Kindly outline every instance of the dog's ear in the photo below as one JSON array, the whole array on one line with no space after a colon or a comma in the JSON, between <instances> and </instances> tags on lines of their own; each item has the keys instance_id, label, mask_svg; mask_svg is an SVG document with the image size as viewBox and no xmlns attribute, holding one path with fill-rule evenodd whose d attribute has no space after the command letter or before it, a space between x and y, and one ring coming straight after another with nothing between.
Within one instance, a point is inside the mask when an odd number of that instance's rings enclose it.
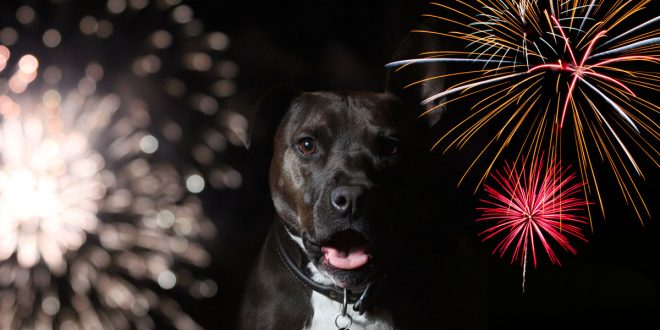
<instances>
[{"instance_id":1,"label":"dog's ear","mask_svg":"<svg viewBox=\"0 0 660 330\"><path fill-rule=\"evenodd\" d=\"M265 93L261 98L258 103L257 109L253 116L251 123L251 130L249 140L247 144L248 148L252 154L260 158L262 157L269 162L272 155L273 141L278 127L282 119L286 114L293 100L303 92L296 87L288 84L277 86Z\"/></svg>"},{"instance_id":2,"label":"dog's ear","mask_svg":"<svg viewBox=\"0 0 660 330\"><path fill-rule=\"evenodd\" d=\"M445 63L436 62L426 63L410 64L406 66L394 66L388 68L386 86L386 91L400 97L409 108L417 110L417 115L424 115L420 118L425 120L429 127L436 125L446 107L440 106L447 99L441 98L424 105L420 102L435 94L442 92L445 88L445 79L441 78L431 79L447 73ZM441 38L435 35L418 31L441 31L441 25L438 20L428 19L422 22L403 39L395 53L390 63L403 60L428 57L430 52L442 50L444 45L440 43Z\"/></svg>"}]
</instances>

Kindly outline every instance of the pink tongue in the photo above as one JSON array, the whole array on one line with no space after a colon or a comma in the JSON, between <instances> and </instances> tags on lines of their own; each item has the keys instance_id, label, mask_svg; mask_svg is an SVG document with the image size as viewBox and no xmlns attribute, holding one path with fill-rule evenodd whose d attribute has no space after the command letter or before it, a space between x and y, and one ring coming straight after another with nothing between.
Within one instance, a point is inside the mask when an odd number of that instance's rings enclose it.
<instances>
[{"instance_id":1,"label":"pink tongue","mask_svg":"<svg viewBox=\"0 0 660 330\"><path fill-rule=\"evenodd\" d=\"M367 252L367 247L365 246L354 247L347 251L338 250L337 248L323 245L322 250L325 260L329 262L333 266L340 269L347 270L356 269L365 265L369 259Z\"/></svg>"}]
</instances>

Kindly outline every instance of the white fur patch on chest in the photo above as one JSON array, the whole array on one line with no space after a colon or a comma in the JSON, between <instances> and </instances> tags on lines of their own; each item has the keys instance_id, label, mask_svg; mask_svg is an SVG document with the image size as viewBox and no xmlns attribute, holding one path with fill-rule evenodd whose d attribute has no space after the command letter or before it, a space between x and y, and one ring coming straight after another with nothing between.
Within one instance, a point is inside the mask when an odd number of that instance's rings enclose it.
<instances>
[{"instance_id":1,"label":"white fur patch on chest","mask_svg":"<svg viewBox=\"0 0 660 330\"><path fill-rule=\"evenodd\" d=\"M313 292L311 298L311 303L313 310L313 315L308 327L304 330L333 330L337 329L335 322L336 317L340 314L341 308L341 304L317 292ZM352 318L352 323L351 330L395 330L391 316L388 311L383 310L367 311L362 316L352 310L353 304L349 304L347 310L348 315Z\"/></svg>"}]
</instances>

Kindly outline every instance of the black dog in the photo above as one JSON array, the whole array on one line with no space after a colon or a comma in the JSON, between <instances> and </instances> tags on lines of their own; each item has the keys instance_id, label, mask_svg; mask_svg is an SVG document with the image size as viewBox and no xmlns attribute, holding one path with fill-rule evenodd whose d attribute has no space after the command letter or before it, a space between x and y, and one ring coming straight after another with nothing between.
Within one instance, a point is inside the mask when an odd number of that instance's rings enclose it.
<instances>
[{"instance_id":1,"label":"black dog","mask_svg":"<svg viewBox=\"0 0 660 330\"><path fill-rule=\"evenodd\" d=\"M411 117L399 100L391 94L319 92L290 95L290 99L278 102L283 117L275 133L269 183L278 218L271 229L247 285L239 321L241 329L319 329L349 327L353 329L396 329L389 297L389 267L398 267L390 261L396 259L396 246L402 243L399 228L406 226L411 216L407 199L412 170L407 165L416 151L412 144L414 134Z\"/></svg>"},{"instance_id":2,"label":"black dog","mask_svg":"<svg viewBox=\"0 0 660 330\"><path fill-rule=\"evenodd\" d=\"M476 275L485 273L463 253L456 253L456 238L442 230L448 227L447 205L438 207L442 194L435 188L445 186L429 179L443 176L442 168L430 169L427 157L431 139L429 128L437 122L444 108L440 108L420 120L419 114L427 110L417 106L420 100L444 88L444 79L433 79L409 88L398 97L388 93L365 93L327 92L303 93L289 89L272 94L264 100L254 123L251 152L267 159L270 165L268 181L277 216L247 281L238 322L240 329L447 329L482 328L484 319L483 279ZM394 59L409 58L421 50L438 49L433 40L421 39L412 34L402 44ZM442 75L445 67L438 66L408 72L417 79ZM398 91L412 79L400 76L388 79L388 90Z\"/></svg>"},{"instance_id":3,"label":"black dog","mask_svg":"<svg viewBox=\"0 0 660 330\"><path fill-rule=\"evenodd\" d=\"M434 212L439 194L433 190L434 180L429 180L425 157L428 153L424 129L416 117L417 113L409 110L392 94L323 92L309 93L285 92L266 99L261 111L272 127L259 127L256 131L265 131L259 140L275 141L256 143L250 149L271 159L269 181L271 196L277 215L247 282L238 322L240 329L395 329L480 328L483 321L482 305L483 281L476 275L484 272L473 267L465 257L457 254L447 234L438 229L448 226L441 210Z\"/></svg>"}]
</instances>

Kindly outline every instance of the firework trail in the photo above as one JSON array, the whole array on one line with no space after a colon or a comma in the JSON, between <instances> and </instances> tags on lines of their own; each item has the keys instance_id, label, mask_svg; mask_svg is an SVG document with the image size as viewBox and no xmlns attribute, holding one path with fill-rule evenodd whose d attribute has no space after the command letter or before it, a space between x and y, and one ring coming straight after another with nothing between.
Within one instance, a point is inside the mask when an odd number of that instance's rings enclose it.
<instances>
[{"instance_id":1,"label":"firework trail","mask_svg":"<svg viewBox=\"0 0 660 330\"><path fill-rule=\"evenodd\" d=\"M474 2L455 0L430 4L443 15L424 15L431 19L449 23L445 31L418 30L414 31L461 43L465 49L432 51L420 54L420 58L388 63L389 67L404 67L419 63L442 62L474 68L431 78L459 79L458 83L424 100L424 104L438 103L431 111L452 103L467 105L471 112L439 139L434 147L442 147L445 152L453 148L462 148L482 129L495 127L496 133L469 166L459 184L480 160L489 158L478 186L485 180L496 161L502 157L508 147L518 153L512 158L518 161L521 155L539 156L541 150L548 150L551 156L560 159L567 154L578 160L580 180L585 182L584 195L594 195L604 217L605 210L600 187L602 175L595 169L598 160L607 164L618 185L626 203L631 205L640 221L652 215L637 185L644 175L636 157L645 156L657 169L659 154L656 148L660 133L656 119L660 109L655 103L644 98L660 90L658 68L660 61L660 31L657 27L660 19L653 10L653 1L625 1L577 0L573 1L537 0L482 0ZM575 140L573 145L562 144L562 140ZM423 83L426 79L409 85Z\"/></svg>"},{"instance_id":2,"label":"firework trail","mask_svg":"<svg viewBox=\"0 0 660 330\"><path fill-rule=\"evenodd\" d=\"M212 257L207 249L215 234L215 226L207 217L198 196L209 184L218 189L240 187L242 175L218 156L230 145L241 145L247 123L241 115L226 110L222 100L233 94L237 65L222 58L230 40L221 32L207 32L190 7L178 1L114 0L93 2L54 0L28 6L6 1L0 5L0 204L0 328L151 329L163 324L184 330L200 327L174 297L207 298L214 296L218 287L213 280L193 275L208 266Z\"/></svg>"},{"instance_id":3,"label":"firework trail","mask_svg":"<svg viewBox=\"0 0 660 330\"><path fill-rule=\"evenodd\" d=\"M579 215L589 204L579 197L583 185L570 183L576 178L574 173L569 174L568 169L563 170L560 163L551 160L546 164L542 157L532 161L526 169L524 164L520 171L507 162L501 173L498 169L489 175L493 183L483 185L488 198L480 200L485 206L478 208L483 214L477 221L495 223L480 234L484 236L483 241L504 236L492 252L502 257L511 249L511 263L519 260L523 268L523 291L528 259L530 252L535 269L537 265L537 249L540 245L552 264L561 264L551 244L556 245L574 254L577 252L569 243L568 236L572 236L586 242L579 226L587 224L587 218Z\"/></svg>"}]
</instances>

